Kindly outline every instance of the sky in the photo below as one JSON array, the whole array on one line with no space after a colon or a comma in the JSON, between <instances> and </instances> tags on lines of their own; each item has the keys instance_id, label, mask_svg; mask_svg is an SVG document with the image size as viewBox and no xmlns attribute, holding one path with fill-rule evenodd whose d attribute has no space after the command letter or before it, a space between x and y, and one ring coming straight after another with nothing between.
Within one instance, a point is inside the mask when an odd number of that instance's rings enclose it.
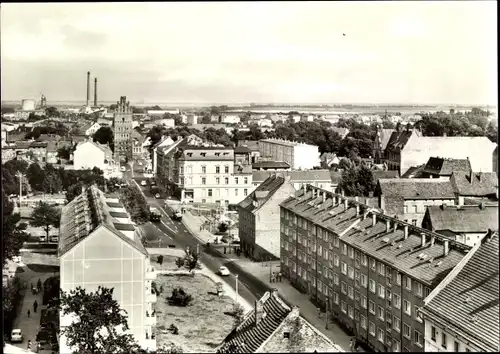
<instances>
[{"instance_id":1,"label":"sky","mask_svg":"<svg viewBox=\"0 0 500 354\"><path fill-rule=\"evenodd\" d=\"M84 103L86 95L86 73L90 70L92 78L91 100L93 100L93 78L98 77L98 100L117 101L121 95L133 102L223 103L327 103L458 104L497 104L497 46L496 1L405 1L378 2L258 2L104 3L5 3L1 5L1 100L47 97L47 101L76 101Z\"/></svg>"}]
</instances>

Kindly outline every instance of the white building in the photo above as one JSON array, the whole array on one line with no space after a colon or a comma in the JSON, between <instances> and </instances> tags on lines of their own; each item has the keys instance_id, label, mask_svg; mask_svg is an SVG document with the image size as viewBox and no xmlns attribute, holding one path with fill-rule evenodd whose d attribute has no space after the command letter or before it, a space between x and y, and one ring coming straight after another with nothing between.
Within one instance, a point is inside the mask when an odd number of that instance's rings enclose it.
<instances>
[{"instance_id":1,"label":"white building","mask_svg":"<svg viewBox=\"0 0 500 354\"><path fill-rule=\"evenodd\" d=\"M99 286L114 289L113 296L123 310L127 311L129 332L142 348L149 350L156 350L155 328L156 324L155 310L156 296L152 288L152 283L156 278L156 273L150 263L149 254L143 246L133 224L123 206L118 199L107 198L102 191L93 186L88 188L62 209L58 251L58 256L60 263L61 290L67 292L82 286L87 293L96 291ZM79 320L79 316L60 316L60 327L64 328L73 322ZM72 352L66 341L66 337L60 336L60 353L68 353Z\"/></svg>"},{"instance_id":2,"label":"white building","mask_svg":"<svg viewBox=\"0 0 500 354\"><path fill-rule=\"evenodd\" d=\"M74 168L76 170L98 168L104 172L104 176L107 177L119 171L119 163L115 162L112 151L107 145L103 145L96 142L89 141L85 141L78 144L73 154Z\"/></svg>"},{"instance_id":3,"label":"white building","mask_svg":"<svg viewBox=\"0 0 500 354\"><path fill-rule=\"evenodd\" d=\"M156 143L152 148L153 153L152 166L152 170L154 175L158 174L157 173L157 160L158 162L157 153L158 149L164 147L172 145L175 141L168 136L162 136L162 137L159 142Z\"/></svg>"},{"instance_id":4,"label":"white building","mask_svg":"<svg viewBox=\"0 0 500 354\"><path fill-rule=\"evenodd\" d=\"M273 127L273 123L271 119L267 118L262 118L264 119L257 120L256 122L259 127Z\"/></svg>"},{"instance_id":5,"label":"white building","mask_svg":"<svg viewBox=\"0 0 500 354\"><path fill-rule=\"evenodd\" d=\"M266 139L260 140L259 146L260 152L262 158L277 161L283 161L288 163L292 169L311 169L320 165L320 155L318 146L291 141L272 138L274 139Z\"/></svg>"},{"instance_id":6,"label":"white building","mask_svg":"<svg viewBox=\"0 0 500 354\"><path fill-rule=\"evenodd\" d=\"M101 127L101 125L99 123L95 122L90 127L85 130L85 135L88 136L93 136Z\"/></svg>"},{"instance_id":7,"label":"white building","mask_svg":"<svg viewBox=\"0 0 500 354\"><path fill-rule=\"evenodd\" d=\"M149 110L147 111L147 115L152 116L162 116L166 114L179 114L179 109L167 109L165 110Z\"/></svg>"},{"instance_id":8,"label":"white building","mask_svg":"<svg viewBox=\"0 0 500 354\"><path fill-rule=\"evenodd\" d=\"M190 125L194 125L198 124L198 116L194 114L188 114L187 117L187 124Z\"/></svg>"},{"instance_id":9,"label":"white building","mask_svg":"<svg viewBox=\"0 0 500 354\"><path fill-rule=\"evenodd\" d=\"M232 115L228 114L222 116L222 123L229 124L236 124L240 122L240 117L237 115Z\"/></svg>"}]
</instances>

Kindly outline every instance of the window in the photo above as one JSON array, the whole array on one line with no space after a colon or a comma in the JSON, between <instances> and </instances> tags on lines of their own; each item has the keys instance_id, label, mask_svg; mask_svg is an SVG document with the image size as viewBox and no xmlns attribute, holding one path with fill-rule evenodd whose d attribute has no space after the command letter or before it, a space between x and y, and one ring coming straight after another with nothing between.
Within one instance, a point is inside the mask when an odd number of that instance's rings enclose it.
<instances>
[{"instance_id":1,"label":"window","mask_svg":"<svg viewBox=\"0 0 500 354\"><path fill-rule=\"evenodd\" d=\"M385 265L383 263L379 262L378 265L378 270L379 274L385 276Z\"/></svg>"},{"instance_id":2,"label":"window","mask_svg":"<svg viewBox=\"0 0 500 354\"><path fill-rule=\"evenodd\" d=\"M206 172L206 166L202 166L202 173L205 174Z\"/></svg>"},{"instance_id":3,"label":"window","mask_svg":"<svg viewBox=\"0 0 500 354\"><path fill-rule=\"evenodd\" d=\"M338 237L336 236L335 235L333 242L335 247L338 248L339 248L339 244L340 242Z\"/></svg>"},{"instance_id":4,"label":"window","mask_svg":"<svg viewBox=\"0 0 500 354\"><path fill-rule=\"evenodd\" d=\"M373 322L369 322L369 331L370 335L375 336L375 324Z\"/></svg>"},{"instance_id":5,"label":"window","mask_svg":"<svg viewBox=\"0 0 500 354\"><path fill-rule=\"evenodd\" d=\"M343 243L342 244L342 254L347 255L347 244Z\"/></svg>"},{"instance_id":6,"label":"window","mask_svg":"<svg viewBox=\"0 0 500 354\"><path fill-rule=\"evenodd\" d=\"M248 177L244 177L244 184L248 184Z\"/></svg>"},{"instance_id":7,"label":"window","mask_svg":"<svg viewBox=\"0 0 500 354\"><path fill-rule=\"evenodd\" d=\"M384 309L380 306L378 306L377 311L377 315L380 320L384 321L385 319L384 313L385 315Z\"/></svg>"},{"instance_id":8,"label":"window","mask_svg":"<svg viewBox=\"0 0 500 354\"><path fill-rule=\"evenodd\" d=\"M376 269L376 261L374 259L370 258L370 269L373 271L377 270Z\"/></svg>"},{"instance_id":9,"label":"window","mask_svg":"<svg viewBox=\"0 0 500 354\"><path fill-rule=\"evenodd\" d=\"M363 266L367 266L367 256L364 254L362 254L361 257L361 263Z\"/></svg>"},{"instance_id":10,"label":"window","mask_svg":"<svg viewBox=\"0 0 500 354\"><path fill-rule=\"evenodd\" d=\"M220 179L218 176L216 179L216 184L220 184Z\"/></svg>"},{"instance_id":11,"label":"window","mask_svg":"<svg viewBox=\"0 0 500 354\"><path fill-rule=\"evenodd\" d=\"M220 172L220 166L216 166L216 173L219 174Z\"/></svg>"},{"instance_id":12,"label":"window","mask_svg":"<svg viewBox=\"0 0 500 354\"><path fill-rule=\"evenodd\" d=\"M441 337L441 346L446 349L447 347L447 337L446 333L442 332Z\"/></svg>"},{"instance_id":13,"label":"window","mask_svg":"<svg viewBox=\"0 0 500 354\"><path fill-rule=\"evenodd\" d=\"M421 333L416 330L414 332L414 338L415 344L421 347L423 347L423 337Z\"/></svg>"},{"instance_id":14,"label":"window","mask_svg":"<svg viewBox=\"0 0 500 354\"><path fill-rule=\"evenodd\" d=\"M410 335L411 329L411 327L405 323L403 323L403 333L404 337L406 337L408 339L412 338L411 337L411 333Z\"/></svg>"},{"instance_id":15,"label":"window","mask_svg":"<svg viewBox=\"0 0 500 354\"><path fill-rule=\"evenodd\" d=\"M336 272L334 275L334 284L337 285L339 284L339 276Z\"/></svg>"},{"instance_id":16,"label":"window","mask_svg":"<svg viewBox=\"0 0 500 354\"><path fill-rule=\"evenodd\" d=\"M212 189L208 189L208 196L211 197L212 195Z\"/></svg>"},{"instance_id":17,"label":"window","mask_svg":"<svg viewBox=\"0 0 500 354\"><path fill-rule=\"evenodd\" d=\"M353 259L354 257L354 249L350 246L349 245L348 250L349 258Z\"/></svg>"},{"instance_id":18,"label":"window","mask_svg":"<svg viewBox=\"0 0 500 354\"><path fill-rule=\"evenodd\" d=\"M410 278L406 276L404 278L404 283L405 289L412 291L411 290L411 278Z\"/></svg>"},{"instance_id":19,"label":"window","mask_svg":"<svg viewBox=\"0 0 500 354\"><path fill-rule=\"evenodd\" d=\"M341 273L345 275L347 274L347 264L343 262L341 264Z\"/></svg>"},{"instance_id":20,"label":"window","mask_svg":"<svg viewBox=\"0 0 500 354\"><path fill-rule=\"evenodd\" d=\"M385 298L385 287L380 284L378 284L378 296L383 299Z\"/></svg>"},{"instance_id":21,"label":"window","mask_svg":"<svg viewBox=\"0 0 500 354\"><path fill-rule=\"evenodd\" d=\"M400 347L400 342L396 340L393 340L393 352L400 352L401 348Z\"/></svg>"},{"instance_id":22,"label":"window","mask_svg":"<svg viewBox=\"0 0 500 354\"><path fill-rule=\"evenodd\" d=\"M341 282L341 291L343 294L347 294L347 284L345 282Z\"/></svg>"},{"instance_id":23,"label":"window","mask_svg":"<svg viewBox=\"0 0 500 354\"><path fill-rule=\"evenodd\" d=\"M346 313L347 311L347 305L343 300L341 303L341 309L343 313Z\"/></svg>"},{"instance_id":24,"label":"window","mask_svg":"<svg viewBox=\"0 0 500 354\"><path fill-rule=\"evenodd\" d=\"M334 264L337 268L339 265L339 259L338 255L334 254Z\"/></svg>"},{"instance_id":25,"label":"window","mask_svg":"<svg viewBox=\"0 0 500 354\"><path fill-rule=\"evenodd\" d=\"M383 329L379 328L378 329L377 338L380 342L384 343L384 333Z\"/></svg>"},{"instance_id":26,"label":"window","mask_svg":"<svg viewBox=\"0 0 500 354\"><path fill-rule=\"evenodd\" d=\"M369 301L369 311L371 314L375 314L375 303L373 301Z\"/></svg>"},{"instance_id":27,"label":"window","mask_svg":"<svg viewBox=\"0 0 500 354\"><path fill-rule=\"evenodd\" d=\"M415 305L415 318L418 322L423 323L423 316L421 312L419 311L419 307Z\"/></svg>"},{"instance_id":28,"label":"window","mask_svg":"<svg viewBox=\"0 0 500 354\"><path fill-rule=\"evenodd\" d=\"M417 220L415 219L412 220L412 225L415 226L417 226Z\"/></svg>"},{"instance_id":29,"label":"window","mask_svg":"<svg viewBox=\"0 0 500 354\"><path fill-rule=\"evenodd\" d=\"M225 168L225 172L226 174L229 173L229 166L226 165Z\"/></svg>"},{"instance_id":30,"label":"window","mask_svg":"<svg viewBox=\"0 0 500 354\"><path fill-rule=\"evenodd\" d=\"M394 293L393 296L394 294L394 307L398 309L402 308L401 307L401 297L397 294Z\"/></svg>"},{"instance_id":31,"label":"window","mask_svg":"<svg viewBox=\"0 0 500 354\"><path fill-rule=\"evenodd\" d=\"M367 327L367 321L366 316L365 318L362 314L361 317L361 327L364 329L368 328Z\"/></svg>"},{"instance_id":32,"label":"window","mask_svg":"<svg viewBox=\"0 0 500 354\"><path fill-rule=\"evenodd\" d=\"M226 177L224 179L226 185L229 184L229 179L230 178Z\"/></svg>"},{"instance_id":33,"label":"window","mask_svg":"<svg viewBox=\"0 0 500 354\"><path fill-rule=\"evenodd\" d=\"M362 285L365 289L367 286L367 279L368 279L366 275L365 274L361 274L361 287Z\"/></svg>"},{"instance_id":34,"label":"window","mask_svg":"<svg viewBox=\"0 0 500 354\"><path fill-rule=\"evenodd\" d=\"M339 303L339 294L336 292L334 292L334 303L338 305Z\"/></svg>"},{"instance_id":35,"label":"window","mask_svg":"<svg viewBox=\"0 0 500 354\"><path fill-rule=\"evenodd\" d=\"M238 188L236 188L235 191L235 196L238 196Z\"/></svg>"},{"instance_id":36,"label":"window","mask_svg":"<svg viewBox=\"0 0 500 354\"><path fill-rule=\"evenodd\" d=\"M415 285L416 289L415 290L416 295L421 298L422 298L423 294L423 287L421 283L416 282Z\"/></svg>"},{"instance_id":37,"label":"window","mask_svg":"<svg viewBox=\"0 0 500 354\"><path fill-rule=\"evenodd\" d=\"M353 309L351 305L348 305L348 315L352 320L354 316L353 313Z\"/></svg>"},{"instance_id":38,"label":"window","mask_svg":"<svg viewBox=\"0 0 500 354\"><path fill-rule=\"evenodd\" d=\"M411 303L409 301L405 300L403 300L403 306L404 306L403 308L406 315L407 313L407 315L411 316Z\"/></svg>"},{"instance_id":39,"label":"window","mask_svg":"<svg viewBox=\"0 0 500 354\"><path fill-rule=\"evenodd\" d=\"M365 309L367 308L367 298L365 296L361 295L361 307Z\"/></svg>"},{"instance_id":40,"label":"window","mask_svg":"<svg viewBox=\"0 0 500 354\"><path fill-rule=\"evenodd\" d=\"M460 343L456 341L454 341L454 352L459 352L460 350Z\"/></svg>"},{"instance_id":41,"label":"window","mask_svg":"<svg viewBox=\"0 0 500 354\"><path fill-rule=\"evenodd\" d=\"M398 332L400 332L400 328L401 324L400 320L397 316L393 316L393 329Z\"/></svg>"},{"instance_id":42,"label":"window","mask_svg":"<svg viewBox=\"0 0 500 354\"><path fill-rule=\"evenodd\" d=\"M244 196L247 196L248 192L248 190L246 189L244 189Z\"/></svg>"},{"instance_id":43,"label":"window","mask_svg":"<svg viewBox=\"0 0 500 354\"><path fill-rule=\"evenodd\" d=\"M239 180L239 178L237 177L235 177L235 184L238 184Z\"/></svg>"},{"instance_id":44,"label":"window","mask_svg":"<svg viewBox=\"0 0 500 354\"><path fill-rule=\"evenodd\" d=\"M397 285L401 285L401 275L400 273L396 273L396 283Z\"/></svg>"},{"instance_id":45,"label":"window","mask_svg":"<svg viewBox=\"0 0 500 354\"><path fill-rule=\"evenodd\" d=\"M201 182L202 180L202 185L205 185L206 183L206 178L204 177L202 177Z\"/></svg>"},{"instance_id":46,"label":"window","mask_svg":"<svg viewBox=\"0 0 500 354\"><path fill-rule=\"evenodd\" d=\"M350 279L354 279L354 268L349 266L348 271L348 276Z\"/></svg>"},{"instance_id":47,"label":"window","mask_svg":"<svg viewBox=\"0 0 500 354\"><path fill-rule=\"evenodd\" d=\"M431 339L434 341L436 341L436 334L437 332L435 327L433 326L431 326Z\"/></svg>"},{"instance_id":48,"label":"window","mask_svg":"<svg viewBox=\"0 0 500 354\"><path fill-rule=\"evenodd\" d=\"M354 299L354 290L352 286L349 286L348 289L348 297L352 299Z\"/></svg>"},{"instance_id":49,"label":"window","mask_svg":"<svg viewBox=\"0 0 500 354\"><path fill-rule=\"evenodd\" d=\"M373 293L375 294L376 292L376 282L374 280L370 279L369 282L369 290Z\"/></svg>"},{"instance_id":50,"label":"window","mask_svg":"<svg viewBox=\"0 0 500 354\"><path fill-rule=\"evenodd\" d=\"M285 339L289 339L290 337L290 332L284 332L284 334L283 334Z\"/></svg>"}]
</instances>

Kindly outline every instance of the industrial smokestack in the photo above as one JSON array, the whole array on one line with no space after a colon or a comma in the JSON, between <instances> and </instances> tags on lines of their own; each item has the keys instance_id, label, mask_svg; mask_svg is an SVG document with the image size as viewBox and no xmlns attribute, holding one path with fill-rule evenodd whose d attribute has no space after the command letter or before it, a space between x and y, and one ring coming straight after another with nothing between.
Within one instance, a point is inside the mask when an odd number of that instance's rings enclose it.
<instances>
[{"instance_id":1,"label":"industrial smokestack","mask_svg":"<svg viewBox=\"0 0 500 354\"><path fill-rule=\"evenodd\" d=\"M90 96L90 71L88 71L87 74L87 91L86 102L86 106L89 106Z\"/></svg>"},{"instance_id":2,"label":"industrial smokestack","mask_svg":"<svg viewBox=\"0 0 500 354\"><path fill-rule=\"evenodd\" d=\"M94 83L94 107L97 107L97 78L95 78Z\"/></svg>"}]
</instances>

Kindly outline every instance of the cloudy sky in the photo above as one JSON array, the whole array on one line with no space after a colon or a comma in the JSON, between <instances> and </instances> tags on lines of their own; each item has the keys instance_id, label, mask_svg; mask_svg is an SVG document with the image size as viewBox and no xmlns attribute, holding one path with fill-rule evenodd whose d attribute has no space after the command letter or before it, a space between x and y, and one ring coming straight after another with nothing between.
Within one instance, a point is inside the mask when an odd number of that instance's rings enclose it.
<instances>
[{"instance_id":1,"label":"cloudy sky","mask_svg":"<svg viewBox=\"0 0 500 354\"><path fill-rule=\"evenodd\" d=\"M98 77L99 100L114 101L124 94L133 102L239 103L252 102L367 103L437 103L480 104L497 103L497 60L496 1L430 2L343 2L165 3L137 3L1 4L1 94L3 100L19 100L23 98L37 98L42 91L52 101L84 101L86 93L86 71L91 71L93 77Z\"/></svg>"}]
</instances>

